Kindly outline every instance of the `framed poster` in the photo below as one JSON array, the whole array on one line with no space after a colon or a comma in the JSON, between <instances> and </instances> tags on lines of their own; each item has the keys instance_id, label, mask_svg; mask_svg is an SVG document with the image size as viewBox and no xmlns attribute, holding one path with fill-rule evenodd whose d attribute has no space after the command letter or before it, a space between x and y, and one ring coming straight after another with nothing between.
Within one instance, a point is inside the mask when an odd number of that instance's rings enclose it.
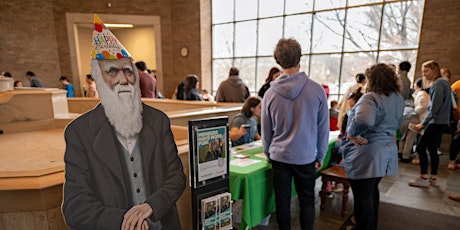
<instances>
[{"instance_id":1,"label":"framed poster","mask_svg":"<svg viewBox=\"0 0 460 230\"><path fill-rule=\"evenodd\" d=\"M190 178L191 187L196 188L221 180L228 179L229 166L228 125L228 117L217 117L213 118L209 118L189 121L189 146Z\"/></svg>"}]
</instances>

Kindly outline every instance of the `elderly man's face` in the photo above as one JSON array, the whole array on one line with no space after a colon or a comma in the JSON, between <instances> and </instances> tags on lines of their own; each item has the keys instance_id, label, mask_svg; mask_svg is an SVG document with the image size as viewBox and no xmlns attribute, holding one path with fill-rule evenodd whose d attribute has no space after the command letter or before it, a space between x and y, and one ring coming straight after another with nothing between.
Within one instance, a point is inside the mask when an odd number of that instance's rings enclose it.
<instances>
[{"instance_id":1,"label":"elderly man's face","mask_svg":"<svg viewBox=\"0 0 460 230\"><path fill-rule=\"evenodd\" d=\"M133 85L135 84L135 76L133 70L134 69L130 58L124 58L116 60L101 60L98 62L101 70L103 79L112 90L117 84L124 85L130 84Z\"/></svg>"}]
</instances>

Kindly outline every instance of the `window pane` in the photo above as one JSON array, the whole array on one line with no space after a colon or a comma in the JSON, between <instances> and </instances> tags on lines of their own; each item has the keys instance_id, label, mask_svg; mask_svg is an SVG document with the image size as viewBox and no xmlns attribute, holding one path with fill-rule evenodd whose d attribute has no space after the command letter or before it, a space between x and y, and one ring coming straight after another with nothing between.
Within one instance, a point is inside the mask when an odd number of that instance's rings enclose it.
<instances>
[{"instance_id":1,"label":"window pane","mask_svg":"<svg viewBox=\"0 0 460 230\"><path fill-rule=\"evenodd\" d=\"M300 71L301 71L305 72L308 76L310 75L309 70L309 64L310 56L308 55L303 55L300 60Z\"/></svg>"},{"instance_id":2,"label":"window pane","mask_svg":"<svg viewBox=\"0 0 460 230\"><path fill-rule=\"evenodd\" d=\"M282 0L263 0L259 1L259 16L260 18L267 17L278 16L283 15L284 9L284 1Z\"/></svg>"},{"instance_id":3,"label":"window pane","mask_svg":"<svg viewBox=\"0 0 460 230\"><path fill-rule=\"evenodd\" d=\"M248 22L244 22L236 23L235 30L235 56L239 57L244 56L255 56L256 54L256 31L257 33L256 21L246 21Z\"/></svg>"},{"instance_id":4,"label":"window pane","mask_svg":"<svg viewBox=\"0 0 460 230\"><path fill-rule=\"evenodd\" d=\"M212 38L213 42L213 48L212 52L213 54L213 58L230 57L234 56L233 55L233 24L220 24L222 25L217 25L213 26L213 34Z\"/></svg>"},{"instance_id":5,"label":"window pane","mask_svg":"<svg viewBox=\"0 0 460 230\"><path fill-rule=\"evenodd\" d=\"M216 59L218 60L213 60L212 64L213 68L212 67L213 75L212 87L213 91L212 94L215 95L216 90L217 92L218 87L222 81L223 81L228 78L229 71L232 66L232 59Z\"/></svg>"},{"instance_id":6,"label":"window pane","mask_svg":"<svg viewBox=\"0 0 460 230\"><path fill-rule=\"evenodd\" d=\"M381 2L383 2L383 0L348 0L348 6L352 6L361 5L372 3Z\"/></svg>"},{"instance_id":7,"label":"window pane","mask_svg":"<svg viewBox=\"0 0 460 230\"><path fill-rule=\"evenodd\" d=\"M340 60L340 54L332 54L330 55L311 55L311 59L310 78L314 80L319 83L324 83L329 86L330 94L332 93L332 89L336 88L335 85L338 85L339 74Z\"/></svg>"},{"instance_id":8,"label":"window pane","mask_svg":"<svg viewBox=\"0 0 460 230\"><path fill-rule=\"evenodd\" d=\"M223 0L213 0L212 3L212 22L213 24L233 21L233 10L234 6L233 5L233 1Z\"/></svg>"},{"instance_id":9,"label":"window pane","mask_svg":"<svg viewBox=\"0 0 460 230\"><path fill-rule=\"evenodd\" d=\"M422 20L423 9L424 1L404 1L400 2L390 3L385 5L383 19L383 28L381 36L381 49L413 48L418 48L420 28Z\"/></svg>"},{"instance_id":10,"label":"window pane","mask_svg":"<svg viewBox=\"0 0 460 230\"><path fill-rule=\"evenodd\" d=\"M286 14L290 14L306 12L311 12L313 8L313 0L286 0L286 8L285 12Z\"/></svg>"},{"instance_id":11,"label":"window pane","mask_svg":"<svg viewBox=\"0 0 460 230\"><path fill-rule=\"evenodd\" d=\"M300 44L302 48L302 53L306 54L310 52L311 30L312 18L312 14L304 14L300 15L288 16L285 19L285 32L284 37L288 38L292 37L296 39Z\"/></svg>"},{"instance_id":12,"label":"window pane","mask_svg":"<svg viewBox=\"0 0 460 230\"><path fill-rule=\"evenodd\" d=\"M350 86L356 84L355 76L359 73L364 73L367 68L376 63L376 52L360 52L362 53L344 54L343 59L341 78L340 92L340 96L346 92Z\"/></svg>"},{"instance_id":13,"label":"window pane","mask_svg":"<svg viewBox=\"0 0 460 230\"><path fill-rule=\"evenodd\" d=\"M408 50L404 51L400 51L384 52L380 52L379 55L378 62L381 62L389 64L393 64L397 67L398 67L400 62L405 61L406 61L410 62L412 67L408 74L408 77L411 82L413 82L415 69L414 71L415 65L416 67L417 51L415 50Z\"/></svg>"},{"instance_id":14,"label":"window pane","mask_svg":"<svg viewBox=\"0 0 460 230\"><path fill-rule=\"evenodd\" d=\"M237 21L257 18L257 0L235 0L235 20ZM226 1L230 1L232 0L228 0Z\"/></svg>"},{"instance_id":15,"label":"window pane","mask_svg":"<svg viewBox=\"0 0 460 230\"><path fill-rule=\"evenodd\" d=\"M275 47L278 41L282 36L282 16L277 18L263 19L259 21L258 48L258 55L272 55Z\"/></svg>"},{"instance_id":16,"label":"window pane","mask_svg":"<svg viewBox=\"0 0 460 230\"><path fill-rule=\"evenodd\" d=\"M381 5L376 5L376 6L353 8L348 10L346 30L345 37L345 51L377 50L378 46L378 38L380 25Z\"/></svg>"},{"instance_id":17,"label":"window pane","mask_svg":"<svg viewBox=\"0 0 460 230\"><path fill-rule=\"evenodd\" d=\"M345 6L346 0L316 0L314 9L317 10L321 10L338 8L343 7Z\"/></svg>"},{"instance_id":18,"label":"window pane","mask_svg":"<svg viewBox=\"0 0 460 230\"><path fill-rule=\"evenodd\" d=\"M344 18L344 10L336 10L332 11L322 12L315 14L314 19L313 26L314 24L313 33L313 53L330 52L340 52L342 49L342 42Z\"/></svg>"},{"instance_id":19,"label":"window pane","mask_svg":"<svg viewBox=\"0 0 460 230\"><path fill-rule=\"evenodd\" d=\"M253 93L257 90L255 89L256 83L255 84L256 79L256 75L255 72L256 68L255 63L256 58L239 58L234 60L234 67L235 67L239 69L239 76L242 80L245 84L246 83L251 93Z\"/></svg>"},{"instance_id":20,"label":"window pane","mask_svg":"<svg viewBox=\"0 0 460 230\"><path fill-rule=\"evenodd\" d=\"M257 93L256 91L257 94L263 84L265 84L265 80L268 76L269 72L272 67L276 67L281 70L281 69L273 57L263 57L257 59L257 86L256 84Z\"/></svg>"}]
</instances>

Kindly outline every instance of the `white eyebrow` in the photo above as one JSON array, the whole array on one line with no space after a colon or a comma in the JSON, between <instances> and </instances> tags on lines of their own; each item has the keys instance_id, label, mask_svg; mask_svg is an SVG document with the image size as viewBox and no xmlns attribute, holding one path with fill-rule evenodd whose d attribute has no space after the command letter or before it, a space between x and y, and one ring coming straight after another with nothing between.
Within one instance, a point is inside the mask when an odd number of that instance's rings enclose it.
<instances>
[{"instance_id":1,"label":"white eyebrow","mask_svg":"<svg viewBox=\"0 0 460 230\"><path fill-rule=\"evenodd\" d=\"M132 65L126 65L122 67L124 68L122 69L130 69L132 71L133 70Z\"/></svg>"},{"instance_id":2,"label":"white eyebrow","mask_svg":"<svg viewBox=\"0 0 460 230\"><path fill-rule=\"evenodd\" d=\"M119 67L118 65L114 63L108 62L105 66L104 65L105 69L104 71L108 71L112 68L118 69ZM133 71L132 65L128 63L127 63L121 67L123 68L121 69L131 69L129 70Z\"/></svg>"}]
</instances>

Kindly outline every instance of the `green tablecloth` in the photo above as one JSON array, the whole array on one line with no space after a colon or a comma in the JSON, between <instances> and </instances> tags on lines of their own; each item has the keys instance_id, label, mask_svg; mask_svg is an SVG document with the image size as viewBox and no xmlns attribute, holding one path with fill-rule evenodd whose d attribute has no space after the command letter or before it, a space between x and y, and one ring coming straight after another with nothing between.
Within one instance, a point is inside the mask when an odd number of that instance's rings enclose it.
<instances>
[{"instance_id":1,"label":"green tablecloth","mask_svg":"<svg viewBox=\"0 0 460 230\"><path fill-rule=\"evenodd\" d=\"M259 146L239 153L248 155L250 159L262 160L260 162L244 167L230 165L230 191L233 200L243 199L241 229L245 229L247 227L251 228L259 224L267 216L275 212L275 199L272 176L271 164L265 159L255 156L258 153L263 153L263 148ZM330 138L328 152L325 158L323 167L319 170L323 170L329 162L332 148L333 148L337 138ZM231 156L230 160L236 159L235 156ZM293 185L293 195L295 195L295 190Z\"/></svg>"},{"instance_id":2,"label":"green tablecloth","mask_svg":"<svg viewBox=\"0 0 460 230\"><path fill-rule=\"evenodd\" d=\"M261 146L242 152L244 155L249 155L251 159L261 160L262 161L245 167L241 167L230 165L230 191L233 200L243 199L242 212L242 222L241 229L245 229L246 226L251 227L258 225L265 217L275 211L275 200L272 177L271 165L264 159L253 155L255 154L263 152L262 147ZM231 161L235 159L235 157L231 157Z\"/></svg>"}]
</instances>

